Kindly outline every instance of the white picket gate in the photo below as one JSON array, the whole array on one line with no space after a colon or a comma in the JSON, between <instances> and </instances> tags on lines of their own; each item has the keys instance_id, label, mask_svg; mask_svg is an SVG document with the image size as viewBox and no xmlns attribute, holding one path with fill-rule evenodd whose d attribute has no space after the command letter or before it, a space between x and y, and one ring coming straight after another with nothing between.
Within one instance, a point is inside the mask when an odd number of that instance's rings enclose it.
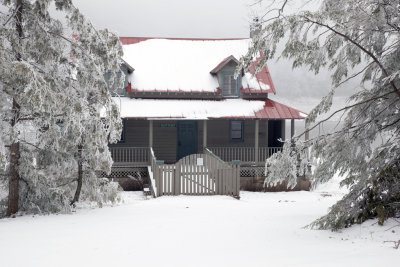
<instances>
[{"instance_id":1,"label":"white picket gate","mask_svg":"<svg viewBox=\"0 0 400 267\"><path fill-rule=\"evenodd\" d=\"M240 187L240 166L239 162L226 163L212 153L209 149L203 154L194 154L184 157L174 164L165 164L161 161L157 161L151 148L150 150L151 158L152 188L155 196L172 195L227 195L239 197Z\"/></svg>"}]
</instances>

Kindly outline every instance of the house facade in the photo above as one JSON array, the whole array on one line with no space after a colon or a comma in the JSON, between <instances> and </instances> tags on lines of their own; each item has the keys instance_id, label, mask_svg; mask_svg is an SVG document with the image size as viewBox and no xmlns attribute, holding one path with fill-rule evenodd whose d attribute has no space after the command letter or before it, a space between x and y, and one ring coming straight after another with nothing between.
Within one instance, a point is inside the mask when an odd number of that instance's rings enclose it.
<instances>
[{"instance_id":1,"label":"house facade","mask_svg":"<svg viewBox=\"0 0 400 267\"><path fill-rule=\"evenodd\" d=\"M267 66L255 73L255 69L258 59L246 70L242 70L235 74L241 56L247 52L251 39L197 39L121 37L120 39L124 46L124 64L122 68L126 75L126 87L122 89L111 89L114 95L113 99L119 106L124 127L120 143L110 145L115 167L138 168L148 165L149 161L147 150L151 147L157 159L172 165L188 155L203 153L207 149L225 162L240 161L242 176L255 176L254 168L259 167L258 175L262 176L265 159L282 147L281 139L285 139L285 120L291 120L292 134L294 133L294 120L302 120L307 115L298 110L270 99L269 95L277 93Z\"/></svg>"}]
</instances>

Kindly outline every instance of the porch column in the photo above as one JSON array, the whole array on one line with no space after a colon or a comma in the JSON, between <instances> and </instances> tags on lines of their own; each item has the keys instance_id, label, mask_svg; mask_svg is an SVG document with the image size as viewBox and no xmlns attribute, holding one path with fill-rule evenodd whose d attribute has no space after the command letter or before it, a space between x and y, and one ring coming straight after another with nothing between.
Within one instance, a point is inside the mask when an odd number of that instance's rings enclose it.
<instances>
[{"instance_id":1,"label":"porch column","mask_svg":"<svg viewBox=\"0 0 400 267\"><path fill-rule=\"evenodd\" d=\"M207 120L204 120L203 123L203 150L204 152L207 146Z\"/></svg>"},{"instance_id":2,"label":"porch column","mask_svg":"<svg viewBox=\"0 0 400 267\"><path fill-rule=\"evenodd\" d=\"M269 141L269 137L268 133L269 127L269 121L267 118L266 123L266 138L267 154L266 156L267 158L270 157Z\"/></svg>"},{"instance_id":3,"label":"porch column","mask_svg":"<svg viewBox=\"0 0 400 267\"><path fill-rule=\"evenodd\" d=\"M149 120L149 147L153 147L153 120Z\"/></svg>"},{"instance_id":4,"label":"porch column","mask_svg":"<svg viewBox=\"0 0 400 267\"><path fill-rule=\"evenodd\" d=\"M305 136L306 150L307 166L307 170L310 174L311 172L310 155L310 149L309 140L309 136L310 132L309 131L309 124L308 126L305 119Z\"/></svg>"},{"instance_id":5,"label":"porch column","mask_svg":"<svg viewBox=\"0 0 400 267\"><path fill-rule=\"evenodd\" d=\"M309 152L308 145L309 137L309 133L306 121L305 124L305 140L307 148L306 152L307 160L308 162L309 158Z\"/></svg>"},{"instance_id":6,"label":"porch column","mask_svg":"<svg viewBox=\"0 0 400 267\"><path fill-rule=\"evenodd\" d=\"M291 119L291 140L294 136L295 132L295 123L294 119Z\"/></svg>"},{"instance_id":7,"label":"porch column","mask_svg":"<svg viewBox=\"0 0 400 267\"><path fill-rule=\"evenodd\" d=\"M255 158L255 163L258 163L259 159L259 120L255 120L255 155L254 160Z\"/></svg>"}]
</instances>

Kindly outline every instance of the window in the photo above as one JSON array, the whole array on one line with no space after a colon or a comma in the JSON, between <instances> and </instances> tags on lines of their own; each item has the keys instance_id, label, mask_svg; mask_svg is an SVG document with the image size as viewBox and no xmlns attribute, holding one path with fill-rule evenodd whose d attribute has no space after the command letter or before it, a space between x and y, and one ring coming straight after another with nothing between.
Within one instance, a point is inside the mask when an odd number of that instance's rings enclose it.
<instances>
[{"instance_id":1,"label":"window","mask_svg":"<svg viewBox=\"0 0 400 267\"><path fill-rule=\"evenodd\" d=\"M243 121L230 121L230 135L231 141L242 141L244 140L243 135L244 131L243 130Z\"/></svg>"},{"instance_id":2,"label":"window","mask_svg":"<svg viewBox=\"0 0 400 267\"><path fill-rule=\"evenodd\" d=\"M225 96L238 96L238 84L237 79L234 78L234 74L232 73L223 73L222 76L222 81L223 79L222 86L222 94Z\"/></svg>"}]
</instances>

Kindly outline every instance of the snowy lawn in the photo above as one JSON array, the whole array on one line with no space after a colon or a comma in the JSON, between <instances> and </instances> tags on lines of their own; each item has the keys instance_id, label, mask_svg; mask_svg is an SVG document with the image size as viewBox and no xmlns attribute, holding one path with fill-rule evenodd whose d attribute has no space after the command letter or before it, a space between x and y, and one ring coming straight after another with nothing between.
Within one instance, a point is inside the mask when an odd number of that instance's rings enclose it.
<instances>
[{"instance_id":1,"label":"snowy lawn","mask_svg":"<svg viewBox=\"0 0 400 267\"><path fill-rule=\"evenodd\" d=\"M79 209L76 213L67 215L29 216L0 220L0 266L116 266L325 266L395 266L400 261L400 249L393 249L393 243L383 243L400 239L400 227L396 221L391 220L381 227L373 220L339 232L311 230L301 228L323 214L343 194L330 185L313 192L261 193L241 192L241 200L223 196L197 197L188 196L166 197L145 200L140 192L124 192L125 203L118 206L99 209Z\"/></svg>"}]
</instances>

